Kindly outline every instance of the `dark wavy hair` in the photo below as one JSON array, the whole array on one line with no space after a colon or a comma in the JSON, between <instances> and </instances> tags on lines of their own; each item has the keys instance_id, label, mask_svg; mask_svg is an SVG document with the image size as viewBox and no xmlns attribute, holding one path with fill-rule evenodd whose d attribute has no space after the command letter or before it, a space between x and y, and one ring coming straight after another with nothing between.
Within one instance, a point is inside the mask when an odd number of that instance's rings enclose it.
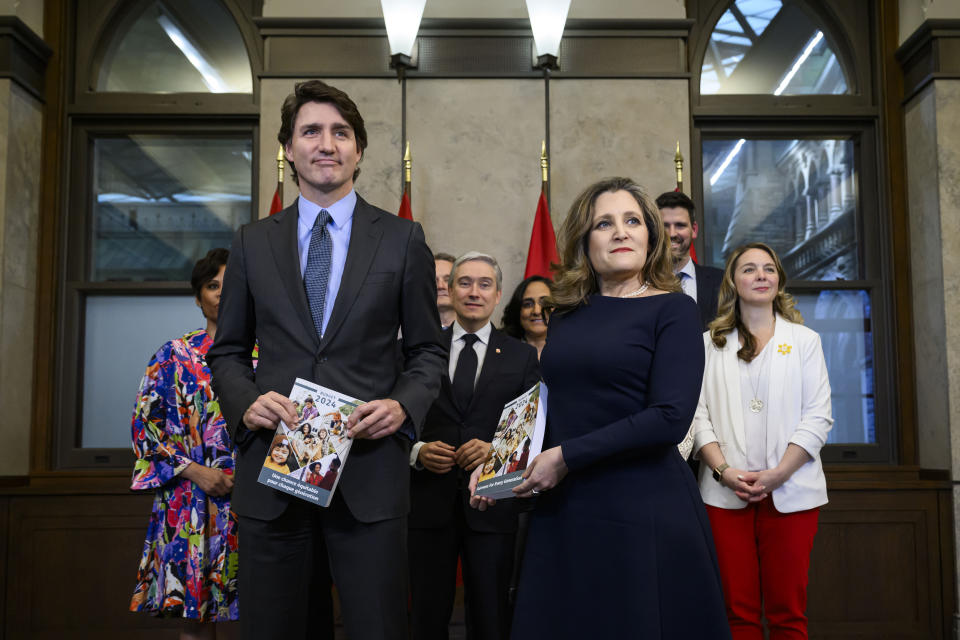
<instances>
[{"instance_id":1,"label":"dark wavy hair","mask_svg":"<svg viewBox=\"0 0 960 640\"><path fill-rule=\"evenodd\" d=\"M525 333L521 323L521 314L523 297L527 287L534 282L542 282L547 285L552 295L553 287L553 281L541 275L533 275L522 281L515 289L509 301L504 310L501 322L501 330L512 337L523 340L525 336Z\"/></svg>"},{"instance_id":2,"label":"dark wavy hair","mask_svg":"<svg viewBox=\"0 0 960 640\"><path fill-rule=\"evenodd\" d=\"M229 250L225 248L213 248L204 257L197 261L193 269L191 277L191 287L196 299L200 299L202 290L205 285L216 277L221 267L226 265L229 254Z\"/></svg>"},{"instance_id":3,"label":"dark wavy hair","mask_svg":"<svg viewBox=\"0 0 960 640\"><path fill-rule=\"evenodd\" d=\"M655 202L658 209L671 208L682 208L687 210L691 224L696 223L696 207L692 199L682 192L672 191L664 193L657 197Z\"/></svg>"},{"instance_id":4,"label":"dark wavy hair","mask_svg":"<svg viewBox=\"0 0 960 640\"><path fill-rule=\"evenodd\" d=\"M327 103L335 107L340 114L353 130L357 145L362 155L367 146L367 134L363 119L356 105L346 93L319 80L312 80L296 83L293 93L287 96L281 108L281 124L278 134L278 141L285 148L292 139L296 118L301 107L308 102ZM298 184L298 176L294 163L288 160L293 180ZM353 178L355 182L360 173L359 165L354 172Z\"/></svg>"}]
</instances>

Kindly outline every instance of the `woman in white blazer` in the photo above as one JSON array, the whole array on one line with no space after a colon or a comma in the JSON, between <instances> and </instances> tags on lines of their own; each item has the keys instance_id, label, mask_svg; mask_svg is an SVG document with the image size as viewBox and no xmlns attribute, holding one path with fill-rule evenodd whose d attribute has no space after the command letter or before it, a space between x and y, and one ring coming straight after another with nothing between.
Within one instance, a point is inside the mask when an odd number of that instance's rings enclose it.
<instances>
[{"instance_id":1,"label":"woman in white blazer","mask_svg":"<svg viewBox=\"0 0 960 640\"><path fill-rule=\"evenodd\" d=\"M701 459L699 485L712 527L733 640L762 640L762 614L767 618L770 640L807 638L806 595L810 554L817 525L819 507L827 502L826 485L819 454L831 427L831 392L819 335L802 325L802 318L785 288L786 276L775 252L765 244L753 243L737 249L729 256L720 290L718 316L704 335L706 363L700 399L692 428L694 454Z\"/></svg>"}]
</instances>

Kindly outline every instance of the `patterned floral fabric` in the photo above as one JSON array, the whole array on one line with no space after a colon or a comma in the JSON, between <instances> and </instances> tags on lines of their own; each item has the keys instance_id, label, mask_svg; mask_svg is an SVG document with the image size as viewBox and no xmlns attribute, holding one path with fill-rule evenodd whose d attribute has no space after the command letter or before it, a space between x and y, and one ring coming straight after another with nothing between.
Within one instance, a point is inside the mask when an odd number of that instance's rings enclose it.
<instances>
[{"instance_id":1,"label":"patterned floral fabric","mask_svg":"<svg viewBox=\"0 0 960 640\"><path fill-rule=\"evenodd\" d=\"M220 469L232 474L234 469L233 447L216 397L211 386L211 375L204 358L213 341L205 330L197 330L163 345L150 362L141 384L132 421L133 448L137 456L131 488L156 492L130 610L150 612L158 616L188 618L200 621L236 620L238 616L237 574L238 559L237 520L230 510L230 496L209 496L195 484L178 475L191 462Z\"/></svg>"}]
</instances>

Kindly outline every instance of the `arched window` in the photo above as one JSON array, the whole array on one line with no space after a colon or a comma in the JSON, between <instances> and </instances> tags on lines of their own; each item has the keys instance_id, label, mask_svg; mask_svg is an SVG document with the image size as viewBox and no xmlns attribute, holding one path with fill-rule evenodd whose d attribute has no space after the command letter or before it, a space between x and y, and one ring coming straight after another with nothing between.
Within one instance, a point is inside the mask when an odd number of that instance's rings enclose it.
<instances>
[{"instance_id":1,"label":"arched window","mask_svg":"<svg viewBox=\"0 0 960 640\"><path fill-rule=\"evenodd\" d=\"M824 27L806 6L798 2L775 0L735 0L722 15L712 31L701 69L700 94L770 94L774 95L845 94L853 92Z\"/></svg>"},{"instance_id":2,"label":"arched window","mask_svg":"<svg viewBox=\"0 0 960 640\"><path fill-rule=\"evenodd\" d=\"M700 147L700 171L692 177L694 196L702 196L702 223L697 253L706 264L723 268L727 256L736 248L751 241L764 241L777 251L789 276L789 286L808 325L820 333L825 346L836 347L827 357L833 393L834 424L825 459L893 461L892 426L895 405L885 395L893 396L893 371L878 369L891 363L889 294L884 279L881 203L877 187L876 115L869 77L869 60L851 53L869 51L870 16L851 4L796 0L696 0L692 3L695 20L706 28L693 39L691 68L700 70L691 84L691 102L694 106L694 148Z\"/></svg>"},{"instance_id":3,"label":"arched window","mask_svg":"<svg viewBox=\"0 0 960 640\"><path fill-rule=\"evenodd\" d=\"M127 4L110 28L110 36L101 43L101 62L97 75L96 90L102 92L169 93L173 92L216 93L251 93L253 87L251 66L241 34L232 16L218 0L138 0Z\"/></svg>"}]
</instances>

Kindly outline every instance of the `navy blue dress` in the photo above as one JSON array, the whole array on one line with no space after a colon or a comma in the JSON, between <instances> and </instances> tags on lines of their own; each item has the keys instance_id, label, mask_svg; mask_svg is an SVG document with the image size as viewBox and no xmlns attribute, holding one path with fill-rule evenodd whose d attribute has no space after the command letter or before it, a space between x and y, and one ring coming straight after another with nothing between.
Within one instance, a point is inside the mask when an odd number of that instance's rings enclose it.
<instances>
[{"instance_id":1,"label":"navy blue dress","mask_svg":"<svg viewBox=\"0 0 960 640\"><path fill-rule=\"evenodd\" d=\"M692 299L679 292L629 300L593 295L588 304L551 318L547 342L540 362L548 390L548 424L543 450L560 444L569 473L556 487L541 494L531 517L512 631L512 638L568 638L721 639L730 638L711 531L696 482L676 448L690 426L697 405L703 373L704 355L698 310Z\"/></svg>"}]
</instances>

